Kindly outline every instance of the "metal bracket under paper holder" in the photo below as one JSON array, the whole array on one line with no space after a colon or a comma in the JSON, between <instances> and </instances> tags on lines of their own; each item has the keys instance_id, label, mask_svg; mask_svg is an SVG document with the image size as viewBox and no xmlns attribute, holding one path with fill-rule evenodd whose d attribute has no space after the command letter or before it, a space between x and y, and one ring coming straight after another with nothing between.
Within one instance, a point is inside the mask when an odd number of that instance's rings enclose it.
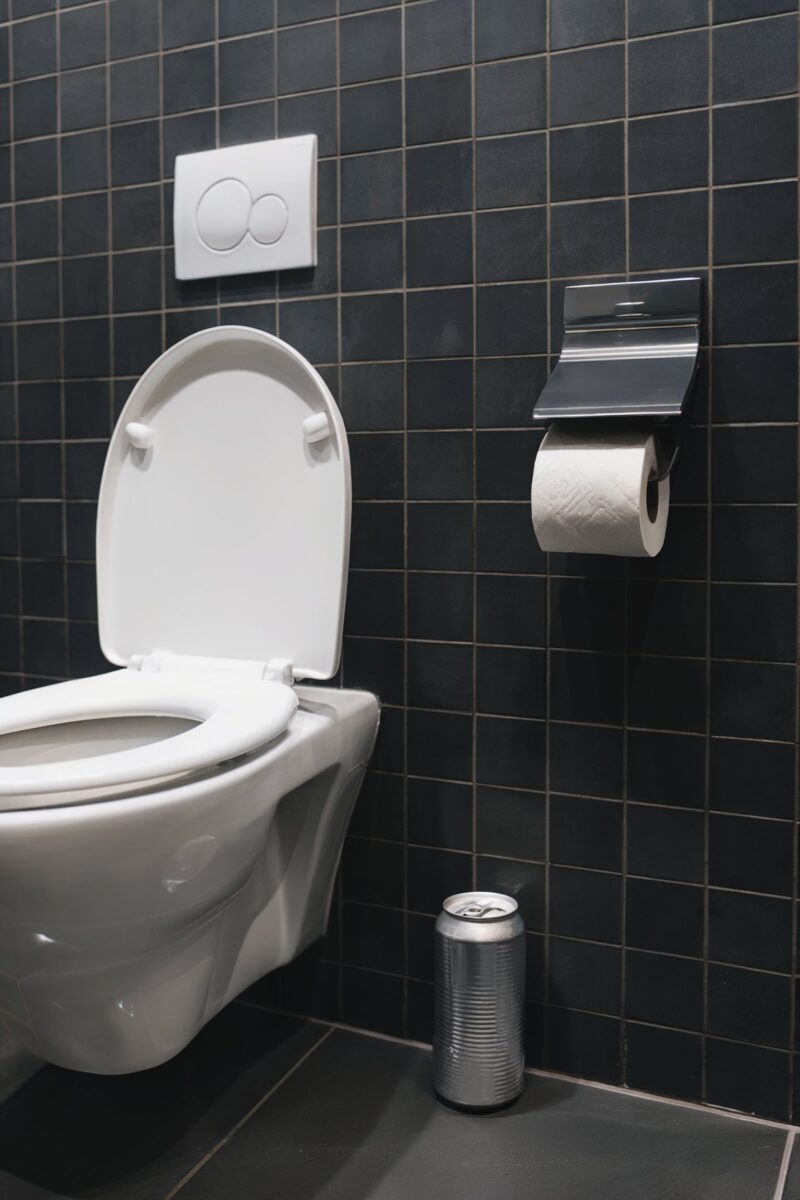
<instances>
[{"instance_id":1,"label":"metal bracket under paper holder","mask_svg":"<svg viewBox=\"0 0 800 1200\"><path fill-rule=\"evenodd\" d=\"M659 441L659 479L665 478L673 469L679 450L675 421L684 415L697 370L700 334L701 280L697 277L676 278L566 287L564 302L564 336L559 360L533 409L534 422L605 421L616 427L621 420L637 425L654 421L667 436Z\"/></svg>"}]
</instances>

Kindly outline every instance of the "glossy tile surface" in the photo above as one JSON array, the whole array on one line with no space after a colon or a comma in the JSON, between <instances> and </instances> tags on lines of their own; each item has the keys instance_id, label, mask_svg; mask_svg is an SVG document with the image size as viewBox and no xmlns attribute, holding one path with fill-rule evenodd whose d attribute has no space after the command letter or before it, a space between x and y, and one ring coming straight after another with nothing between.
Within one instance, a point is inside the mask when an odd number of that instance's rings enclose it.
<instances>
[{"instance_id":1,"label":"glossy tile surface","mask_svg":"<svg viewBox=\"0 0 800 1200\"><path fill-rule=\"evenodd\" d=\"M0 1195L6 1200L85 1197L154 1200L163 1197L325 1036L325 1027L274 1014L268 1015L234 1004L223 1011L177 1058L154 1070L117 1077L94 1076L45 1066L19 1086L23 1064L16 1057L17 1087L0 1107ZM0 1060L0 1098L6 1091L6 1075L13 1051Z\"/></svg>"},{"instance_id":2,"label":"glossy tile surface","mask_svg":"<svg viewBox=\"0 0 800 1200\"><path fill-rule=\"evenodd\" d=\"M790 1157L785 1128L541 1075L527 1075L524 1097L509 1110L480 1116L460 1113L439 1103L430 1090L430 1052L410 1046L234 1004L203 1030L187 1050L162 1068L122 1077L91 1076L44 1066L4 1037L0 1042L0 1194L4 1200L228 1200L257 1200L274 1195L299 1200L480 1200L513 1200L530 1195L540 1200L640 1200L796 1200L800 1194L800 1157ZM555 969L565 987L582 977L570 943L563 943L568 956ZM367 1001L371 972L353 971L345 983ZM669 1045L669 1073L681 1069L681 1047ZM782 1162L786 1177L785 1192L778 1187Z\"/></svg>"},{"instance_id":3,"label":"glossy tile surface","mask_svg":"<svg viewBox=\"0 0 800 1200\"><path fill-rule=\"evenodd\" d=\"M528 1195L540 1200L584 1200L588 1197L612 1197L616 1200L668 1200L772 1200L786 1139L784 1130L545 1077L528 1076L525 1095L513 1108L491 1115L475 1116L456 1112L439 1103L430 1091L430 1058L428 1052L337 1030L180 1191L181 1200L215 1200L226 1195L249 1200L276 1193L297 1200L434 1200L440 1198L515 1200Z\"/></svg>"}]
</instances>

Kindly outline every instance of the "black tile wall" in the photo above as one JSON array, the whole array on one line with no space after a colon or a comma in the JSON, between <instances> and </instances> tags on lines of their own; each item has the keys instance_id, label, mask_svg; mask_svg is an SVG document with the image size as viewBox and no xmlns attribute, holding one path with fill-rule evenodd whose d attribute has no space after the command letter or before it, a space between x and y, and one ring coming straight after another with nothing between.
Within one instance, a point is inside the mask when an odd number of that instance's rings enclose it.
<instances>
[{"instance_id":1,"label":"black tile wall","mask_svg":"<svg viewBox=\"0 0 800 1200\"><path fill-rule=\"evenodd\" d=\"M93 572L95 502L108 434L135 378L166 345L205 325L241 321L280 334L316 362L340 402L350 434L354 495L350 585L341 681L378 690L384 703L381 736L347 842L330 935L257 993L310 1013L407 1036L429 1036L432 922L446 893L477 885L517 893L528 928L529 1062L599 1079L796 1121L796 1000L798 325L796 4L774 0L107 0L54 4L17 0L0 33L0 687L3 693L105 668L97 646ZM532 535L527 494L537 441L528 417L558 347L562 288L573 279L697 271L709 280L702 387L674 490L667 546L654 562L542 555ZM178 285L172 273L171 184L174 154L307 131L320 137L320 265L317 271Z\"/></svg>"}]
</instances>

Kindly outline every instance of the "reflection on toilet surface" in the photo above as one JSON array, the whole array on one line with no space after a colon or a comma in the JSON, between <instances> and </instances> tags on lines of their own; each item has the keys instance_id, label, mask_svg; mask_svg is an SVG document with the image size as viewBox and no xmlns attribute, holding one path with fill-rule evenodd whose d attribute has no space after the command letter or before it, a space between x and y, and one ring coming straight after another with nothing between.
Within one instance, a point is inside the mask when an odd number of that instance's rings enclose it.
<instances>
[{"instance_id":1,"label":"reflection on toilet surface","mask_svg":"<svg viewBox=\"0 0 800 1200\"><path fill-rule=\"evenodd\" d=\"M190 840L171 855L164 866L162 876L165 889L174 894L184 885L190 882L210 864L216 851L217 839L211 835L203 835Z\"/></svg>"},{"instance_id":2,"label":"reflection on toilet surface","mask_svg":"<svg viewBox=\"0 0 800 1200\"><path fill-rule=\"evenodd\" d=\"M110 1075L151 1067L175 1055L213 1015L257 978L288 961L325 932L334 880L345 832L378 729L379 703L370 693L296 684L299 679L327 680L338 670L349 543L350 473L345 431L335 404L318 374L285 343L257 331L224 327L192 336L163 354L131 393L109 447L98 515L100 643L117 670L0 699L0 1024L35 1055L66 1067ZM141 439L146 435L148 464L142 469Z\"/></svg>"}]
</instances>

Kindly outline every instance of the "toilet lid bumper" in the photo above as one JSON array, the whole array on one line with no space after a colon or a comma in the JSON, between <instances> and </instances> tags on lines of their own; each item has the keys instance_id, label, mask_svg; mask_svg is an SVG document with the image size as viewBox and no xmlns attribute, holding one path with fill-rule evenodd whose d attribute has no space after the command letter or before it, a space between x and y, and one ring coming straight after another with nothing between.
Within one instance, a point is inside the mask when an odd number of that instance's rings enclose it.
<instances>
[{"instance_id":1,"label":"toilet lid bumper","mask_svg":"<svg viewBox=\"0 0 800 1200\"><path fill-rule=\"evenodd\" d=\"M0 798L145 783L158 778L196 772L256 750L278 737L288 726L296 710L298 701L291 687L270 680L236 687L220 687L218 682L120 671L104 676L56 685L13 696L0 701L0 736L30 729L96 719L131 716L165 716L197 720L197 726L183 733L133 749L87 758L17 767L0 767Z\"/></svg>"}]
</instances>

